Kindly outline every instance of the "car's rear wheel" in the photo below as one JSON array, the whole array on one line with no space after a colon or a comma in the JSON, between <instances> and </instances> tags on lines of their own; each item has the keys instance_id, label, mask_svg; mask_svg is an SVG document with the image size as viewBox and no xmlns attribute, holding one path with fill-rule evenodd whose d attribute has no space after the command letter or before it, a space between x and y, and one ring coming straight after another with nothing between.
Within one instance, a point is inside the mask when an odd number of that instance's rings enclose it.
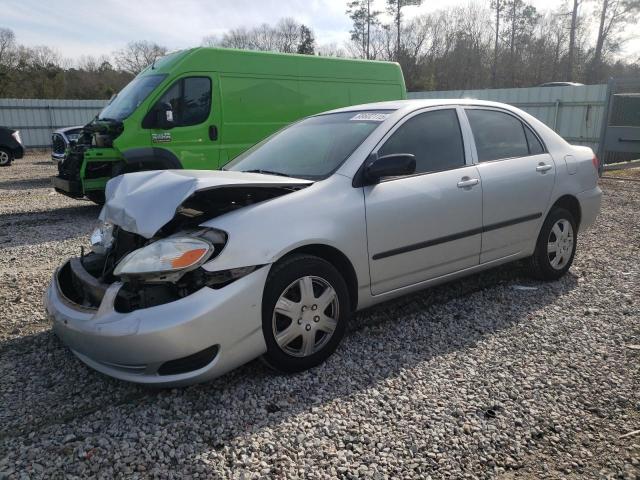
<instances>
[{"instance_id":1,"label":"car's rear wheel","mask_svg":"<svg viewBox=\"0 0 640 480\"><path fill-rule=\"evenodd\" d=\"M538 238L534 254L530 260L532 274L537 278L545 280L556 280L565 274L571 266L574 258L577 242L577 229L574 217L568 210L561 208L553 208L547 217L543 225Z\"/></svg>"},{"instance_id":2,"label":"car's rear wheel","mask_svg":"<svg viewBox=\"0 0 640 480\"><path fill-rule=\"evenodd\" d=\"M1 148L0 149L0 167L3 166L9 166L13 160L13 155L7 149Z\"/></svg>"},{"instance_id":3,"label":"car's rear wheel","mask_svg":"<svg viewBox=\"0 0 640 480\"><path fill-rule=\"evenodd\" d=\"M332 264L318 257L307 255L292 255L274 265L267 280L263 299L262 318L263 331L268 350L263 358L269 365L278 370L286 372L302 371L320 364L334 352L342 338L351 312L350 300L347 287L343 278Z\"/></svg>"}]
</instances>

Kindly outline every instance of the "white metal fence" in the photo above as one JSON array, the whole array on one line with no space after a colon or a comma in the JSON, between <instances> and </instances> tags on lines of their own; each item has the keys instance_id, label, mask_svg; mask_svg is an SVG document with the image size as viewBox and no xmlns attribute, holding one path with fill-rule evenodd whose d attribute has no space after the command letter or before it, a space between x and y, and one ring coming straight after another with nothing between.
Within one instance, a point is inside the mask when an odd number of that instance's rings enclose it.
<instances>
[{"instance_id":1,"label":"white metal fence","mask_svg":"<svg viewBox=\"0 0 640 480\"><path fill-rule=\"evenodd\" d=\"M474 90L408 92L408 98L468 98L501 102L513 105L526 111L540 120L557 132L570 143L587 145L597 152L604 120L606 116L607 98L607 84L599 85L556 87L544 87Z\"/></svg>"},{"instance_id":2,"label":"white metal fence","mask_svg":"<svg viewBox=\"0 0 640 480\"><path fill-rule=\"evenodd\" d=\"M607 106L607 84L570 87L549 87L473 90L415 92L408 93L409 98L471 98L503 102L519 107L533 115L558 132L563 138L572 143L587 145L597 151ZM49 147L51 143L51 133L58 128L85 124L103 108L107 100L58 100L0 99L0 125L20 129L25 146L33 148Z\"/></svg>"},{"instance_id":3,"label":"white metal fence","mask_svg":"<svg viewBox=\"0 0 640 480\"><path fill-rule=\"evenodd\" d=\"M106 100L63 100L41 99L0 99L0 125L20 130L23 141L26 147L33 148L48 148L51 144L51 135L53 131L59 128L86 124L102 109L107 102Z\"/></svg>"}]
</instances>

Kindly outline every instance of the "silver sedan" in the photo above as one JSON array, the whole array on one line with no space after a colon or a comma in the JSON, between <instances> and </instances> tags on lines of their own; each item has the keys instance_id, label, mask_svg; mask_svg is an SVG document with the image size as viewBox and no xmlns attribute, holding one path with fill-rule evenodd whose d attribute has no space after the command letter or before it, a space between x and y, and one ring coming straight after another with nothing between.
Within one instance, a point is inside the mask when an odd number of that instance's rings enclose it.
<instances>
[{"instance_id":1,"label":"silver sedan","mask_svg":"<svg viewBox=\"0 0 640 480\"><path fill-rule=\"evenodd\" d=\"M56 271L46 295L46 307L56 333L82 361L99 371L124 380L157 385L181 385L209 380L259 356L279 371L294 372L310 368L324 361L337 347L353 312L401 295L519 259L528 259L533 276L553 281L567 272L574 258L578 232L590 227L599 211L598 160L589 148L571 145L531 115L505 104L468 100L412 100L349 107L306 118L269 137L228 164L222 171L160 171L132 173L111 179L106 188L107 201L100 215L101 224L92 235L93 252L70 260Z\"/></svg>"}]
</instances>

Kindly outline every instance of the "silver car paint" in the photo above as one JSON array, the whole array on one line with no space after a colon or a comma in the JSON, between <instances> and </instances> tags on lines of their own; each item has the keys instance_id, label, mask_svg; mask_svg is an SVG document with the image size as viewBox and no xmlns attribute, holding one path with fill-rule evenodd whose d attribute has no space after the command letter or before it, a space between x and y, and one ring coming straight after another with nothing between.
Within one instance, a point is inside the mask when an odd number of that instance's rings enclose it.
<instances>
[{"instance_id":1,"label":"silver car paint","mask_svg":"<svg viewBox=\"0 0 640 480\"><path fill-rule=\"evenodd\" d=\"M223 318L218 303L191 302L191 296L170 304L125 314L118 322L152 325L159 313L171 313L154 334L165 340L153 360L179 358L193 341L192 354L201 339L223 338L224 344L214 363L224 364L222 371L213 366L175 378L138 374L128 374L95 362L96 358L109 358L112 363L118 363L118 354L131 363L147 363L135 354L137 349L151 353L153 347L148 338L135 332L124 336L121 349L116 341L103 351L99 340L82 360L111 375L132 381L171 385L205 380L262 354L259 307L269 265L298 248L316 244L334 248L348 258L357 277L358 297L357 308L361 309L391 298L530 255L533 251L540 226L555 201L563 195L572 195L580 201L583 229L591 224L598 212L601 196L589 148L571 146L546 126L528 114L508 105L470 100L412 100L351 107L335 111L396 109L351 155L332 176L295 192L224 214L201 225L224 230L230 237L221 254L204 265L205 270L214 271L253 265L266 265L262 269L215 292L230 318ZM393 128L414 112L443 107L458 108L468 165L458 170L412 176L361 188L352 187L353 177L369 154L376 149ZM483 164L478 164L472 133L462 110L468 105L502 109L518 116L536 131L548 149L549 155L495 162L496 171L483 173ZM525 184L512 172L520 172L534 179L546 175L554 179L550 191L547 177L542 199L536 199L535 210L543 213L539 218L510 231L503 229L508 243L484 233L419 250L424 255L396 255L380 266L371 258L381 249L404 246L426 234L426 239L483 226L483 216L496 220L526 210L517 201L501 212L483 212L478 207L487 187L500 189L487 192L487 200L497 205L505 199L520 199ZM93 323L95 329L101 323L77 315L61 300L54 278L47 297L47 309L63 339L71 322L80 325L83 321ZM134 227L155 208L154 198L149 198L134 214L125 201L118 205L109 198L106 208L126 211ZM220 187L224 172L197 173L199 178L210 177ZM553 169L543 173L536 172L535 167L540 161L553 162ZM457 188L458 181L478 177L478 184L469 188ZM575 157L576 173L570 175L565 160L566 154ZM174 215L182 192L164 207ZM82 335L67 341L81 355ZM418 220L410 215L398 216L401 207L423 215ZM175 324L181 325L181 337L173 339ZM490 250L481 252L483 240L494 246ZM412 199L425 204L424 211L412 203ZM118 212L112 212L104 217L118 219ZM455 206L455 215L449 215L448 206ZM524 197L530 202L533 194L529 190ZM102 335L99 330L90 330L89 335ZM250 350L238 353L240 344ZM172 349L172 339L182 348ZM244 294L233 297L240 287ZM103 310L112 315L108 305ZM271 177L265 181L282 181ZM147 234L154 228L144 228ZM524 159L516 168L513 164ZM235 351L230 358L226 352Z\"/></svg>"},{"instance_id":2,"label":"silver car paint","mask_svg":"<svg viewBox=\"0 0 640 480\"><path fill-rule=\"evenodd\" d=\"M263 288L269 269L264 267L220 290L204 288L189 296L171 303L126 314L116 312L113 303L119 285L115 285L110 293L106 295L98 310L79 310L77 305L71 304L54 284L48 289L45 298L46 310L52 319L54 330L64 343L83 361L98 371L123 380L159 385L182 385L201 381L218 376L264 353L266 349L260 321ZM182 358L212 345L219 345L219 352L213 362L202 369L184 374L160 376L146 373L170 358Z\"/></svg>"}]
</instances>

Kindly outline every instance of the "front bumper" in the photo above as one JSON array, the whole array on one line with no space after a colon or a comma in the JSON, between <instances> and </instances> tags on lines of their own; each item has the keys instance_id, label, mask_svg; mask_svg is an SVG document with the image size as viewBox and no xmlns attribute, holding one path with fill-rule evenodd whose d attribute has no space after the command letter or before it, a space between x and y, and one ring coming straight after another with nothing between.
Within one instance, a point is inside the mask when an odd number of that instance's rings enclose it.
<instances>
[{"instance_id":1,"label":"front bumper","mask_svg":"<svg viewBox=\"0 0 640 480\"><path fill-rule=\"evenodd\" d=\"M55 177L51 177L52 185L56 191L63 194L73 198L82 198L84 195L83 187L81 182L77 180L70 180L62 178L58 176L53 176Z\"/></svg>"},{"instance_id":2,"label":"front bumper","mask_svg":"<svg viewBox=\"0 0 640 480\"><path fill-rule=\"evenodd\" d=\"M114 307L114 301L121 284L115 283L109 287L97 309L86 308L67 299L60 288L57 270L45 294L45 306L56 334L84 363L103 373L122 380L159 386L180 386L209 380L243 364L266 352L261 320L262 293L270 266L265 266L217 291L207 287L177 301L128 313L118 313ZM167 362L190 356L214 346L218 349L210 364L186 373L163 375L157 371Z\"/></svg>"},{"instance_id":3,"label":"front bumper","mask_svg":"<svg viewBox=\"0 0 640 480\"><path fill-rule=\"evenodd\" d=\"M23 145L21 144L19 144L17 148L15 148L13 153L14 155L14 159L22 159L24 155L25 150Z\"/></svg>"}]
</instances>

